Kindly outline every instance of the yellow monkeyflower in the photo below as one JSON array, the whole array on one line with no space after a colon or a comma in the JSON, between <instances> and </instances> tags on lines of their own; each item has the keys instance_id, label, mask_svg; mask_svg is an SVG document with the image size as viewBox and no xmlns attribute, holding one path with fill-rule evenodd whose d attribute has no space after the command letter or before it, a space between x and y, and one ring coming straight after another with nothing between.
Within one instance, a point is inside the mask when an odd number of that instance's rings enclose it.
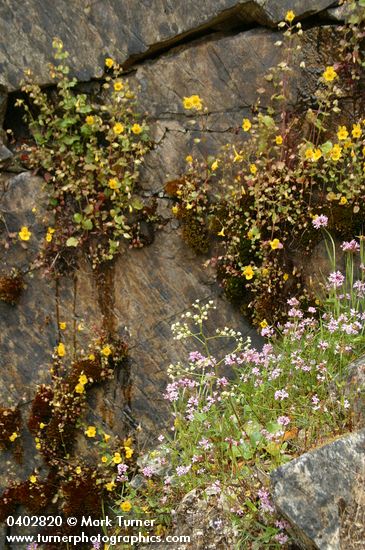
<instances>
[{"instance_id":1,"label":"yellow monkeyflower","mask_svg":"<svg viewBox=\"0 0 365 550\"><path fill-rule=\"evenodd\" d=\"M112 68L114 64L114 60L111 58L106 58L105 61L105 66L108 68Z\"/></svg>"},{"instance_id":2,"label":"yellow monkeyflower","mask_svg":"<svg viewBox=\"0 0 365 550\"><path fill-rule=\"evenodd\" d=\"M67 323L65 322L61 322L59 323L59 327L61 330L65 330L67 326Z\"/></svg>"},{"instance_id":3,"label":"yellow monkeyflower","mask_svg":"<svg viewBox=\"0 0 365 550\"><path fill-rule=\"evenodd\" d=\"M306 160L313 160L314 152L312 148L307 148L305 152L305 156Z\"/></svg>"},{"instance_id":4,"label":"yellow monkeyflower","mask_svg":"<svg viewBox=\"0 0 365 550\"><path fill-rule=\"evenodd\" d=\"M95 361L95 355L93 354L89 354L88 359L91 361Z\"/></svg>"},{"instance_id":5,"label":"yellow monkeyflower","mask_svg":"<svg viewBox=\"0 0 365 550\"><path fill-rule=\"evenodd\" d=\"M122 123L118 122L113 126L113 130L116 135L117 135L121 134L124 130L124 125Z\"/></svg>"},{"instance_id":6,"label":"yellow monkeyflower","mask_svg":"<svg viewBox=\"0 0 365 550\"><path fill-rule=\"evenodd\" d=\"M202 106L202 101L199 95L193 95L189 97L184 97L183 101L183 105L185 109L189 110L193 109L197 110L201 110L203 105Z\"/></svg>"},{"instance_id":7,"label":"yellow monkeyflower","mask_svg":"<svg viewBox=\"0 0 365 550\"><path fill-rule=\"evenodd\" d=\"M282 248L282 244L280 243L279 239L275 238L269 243L272 250L276 250L277 249Z\"/></svg>"},{"instance_id":8,"label":"yellow monkeyflower","mask_svg":"<svg viewBox=\"0 0 365 550\"><path fill-rule=\"evenodd\" d=\"M86 124L89 125L93 125L95 121L94 117L90 115L88 116L87 116L85 120L86 120Z\"/></svg>"},{"instance_id":9,"label":"yellow monkeyflower","mask_svg":"<svg viewBox=\"0 0 365 550\"><path fill-rule=\"evenodd\" d=\"M289 278L289 274L288 273L284 273L283 277L284 281L287 281Z\"/></svg>"},{"instance_id":10,"label":"yellow monkeyflower","mask_svg":"<svg viewBox=\"0 0 365 550\"><path fill-rule=\"evenodd\" d=\"M104 433L103 435L105 442L108 442L111 436L108 434Z\"/></svg>"},{"instance_id":11,"label":"yellow monkeyflower","mask_svg":"<svg viewBox=\"0 0 365 550\"><path fill-rule=\"evenodd\" d=\"M257 166L254 164L250 164L250 170L251 174L255 175L257 172Z\"/></svg>"},{"instance_id":12,"label":"yellow monkeyflower","mask_svg":"<svg viewBox=\"0 0 365 550\"><path fill-rule=\"evenodd\" d=\"M219 236L225 236L224 227L216 234Z\"/></svg>"},{"instance_id":13,"label":"yellow monkeyflower","mask_svg":"<svg viewBox=\"0 0 365 550\"><path fill-rule=\"evenodd\" d=\"M32 234L26 226L22 226L21 229L18 234L20 239L24 241L29 241L30 238Z\"/></svg>"},{"instance_id":14,"label":"yellow monkeyflower","mask_svg":"<svg viewBox=\"0 0 365 550\"><path fill-rule=\"evenodd\" d=\"M88 426L87 431L86 429L85 433L87 436L87 437L91 438L95 437L96 433L96 429L95 426Z\"/></svg>"},{"instance_id":15,"label":"yellow monkeyflower","mask_svg":"<svg viewBox=\"0 0 365 550\"><path fill-rule=\"evenodd\" d=\"M123 83L119 81L116 81L114 84L114 90L117 92L121 91L124 87Z\"/></svg>"},{"instance_id":16,"label":"yellow monkeyflower","mask_svg":"<svg viewBox=\"0 0 365 550\"><path fill-rule=\"evenodd\" d=\"M13 432L9 437L9 440L12 442L14 442L17 437L19 437L17 432Z\"/></svg>"},{"instance_id":17,"label":"yellow monkeyflower","mask_svg":"<svg viewBox=\"0 0 365 550\"><path fill-rule=\"evenodd\" d=\"M179 211L179 207L176 205L174 205L171 210L173 211L171 212L175 215L177 215L178 211Z\"/></svg>"},{"instance_id":18,"label":"yellow monkeyflower","mask_svg":"<svg viewBox=\"0 0 365 550\"><path fill-rule=\"evenodd\" d=\"M124 448L125 454L127 459L130 459L132 456L134 452L134 450L128 446L125 446Z\"/></svg>"},{"instance_id":19,"label":"yellow monkeyflower","mask_svg":"<svg viewBox=\"0 0 365 550\"><path fill-rule=\"evenodd\" d=\"M107 456L103 455L105 456L102 456L101 461L102 463L106 463L108 460Z\"/></svg>"},{"instance_id":20,"label":"yellow monkeyflower","mask_svg":"<svg viewBox=\"0 0 365 550\"><path fill-rule=\"evenodd\" d=\"M295 13L291 10L287 11L287 12L285 16L285 20L289 23L293 23L291 22L293 21L295 17Z\"/></svg>"},{"instance_id":21,"label":"yellow monkeyflower","mask_svg":"<svg viewBox=\"0 0 365 550\"><path fill-rule=\"evenodd\" d=\"M342 141L347 139L349 134L348 133L346 126L339 126L337 134L338 139Z\"/></svg>"},{"instance_id":22,"label":"yellow monkeyflower","mask_svg":"<svg viewBox=\"0 0 365 550\"><path fill-rule=\"evenodd\" d=\"M243 275L245 276L246 280L250 280L252 279L254 275L254 271L252 267L250 265L243 268Z\"/></svg>"},{"instance_id":23,"label":"yellow monkeyflower","mask_svg":"<svg viewBox=\"0 0 365 550\"><path fill-rule=\"evenodd\" d=\"M193 161L193 157L191 155L187 155L185 159L187 163L191 164Z\"/></svg>"},{"instance_id":24,"label":"yellow monkeyflower","mask_svg":"<svg viewBox=\"0 0 365 550\"><path fill-rule=\"evenodd\" d=\"M242 129L246 132L247 132L251 129L252 125L252 124L249 119L245 118L244 117L242 124Z\"/></svg>"},{"instance_id":25,"label":"yellow monkeyflower","mask_svg":"<svg viewBox=\"0 0 365 550\"><path fill-rule=\"evenodd\" d=\"M109 180L108 185L110 189L115 190L119 188L120 186L120 184L116 178L112 178L110 179Z\"/></svg>"},{"instance_id":26,"label":"yellow monkeyflower","mask_svg":"<svg viewBox=\"0 0 365 550\"><path fill-rule=\"evenodd\" d=\"M233 159L234 162L239 162L243 160L243 155L237 152L236 148L234 146L233 148L235 155Z\"/></svg>"},{"instance_id":27,"label":"yellow monkeyflower","mask_svg":"<svg viewBox=\"0 0 365 550\"><path fill-rule=\"evenodd\" d=\"M79 378L79 383L84 385L87 384L88 380L87 376L85 374L81 374Z\"/></svg>"},{"instance_id":28,"label":"yellow monkeyflower","mask_svg":"<svg viewBox=\"0 0 365 550\"><path fill-rule=\"evenodd\" d=\"M106 357L110 356L112 352L110 347L109 345L105 345L102 349L100 353Z\"/></svg>"},{"instance_id":29,"label":"yellow monkeyflower","mask_svg":"<svg viewBox=\"0 0 365 550\"><path fill-rule=\"evenodd\" d=\"M216 160L212 163L211 167L212 171L218 170L217 169L219 165L219 161L217 160Z\"/></svg>"},{"instance_id":30,"label":"yellow monkeyflower","mask_svg":"<svg viewBox=\"0 0 365 550\"><path fill-rule=\"evenodd\" d=\"M85 393L83 392L85 391L84 384L80 383L79 383L75 386L75 392L79 394Z\"/></svg>"},{"instance_id":31,"label":"yellow monkeyflower","mask_svg":"<svg viewBox=\"0 0 365 550\"><path fill-rule=\"evenodd\" d=\"M105 483L105 487L108 491L112 491L116 485L114 481L112 481L110 482L106 484Z\"/></svg>"},{"instance_id":32,"label":"yellow monkeyflower","mask_svg":"<svg viewBox=\"0 0 365 550\"><path fill-rule=\"evenodd\" d=\"M33 484L37 482L37 477L36 475L32 475L29 477L29 481Z\"/></svg>"},{"instance_id":33,"label":"yellow monkeyflower","mask_svg":"<svg viewBox=\"0 0 365 550\"><path fill-rule=\"evenodd\" d=\"M51 228L48 229L48 230L45 238L47 242L51 242L53 238L54 229L53 231L50 231Z\"/></svg>"},{"instance_id":34,"label":"yellow monkeyflower","mask_svg":"<svg viewBox=\"0 0 365 550\"><path fill-rule=\"evenodd\" d=\"M335 144L332 149L330 153L330 155L332 160L337 161L341 158L342 154L342 148L337 144Z\"/></svg>"},{"instance_id":35,"label":"yellow monkeyflower","mask_svg":"<svg viewBox=\"0 0 365 550\"><path fill-rule=\"evenodd\" d=\"M348 204L346 203L348 202L346 197L345 196L341 196L340 201L339 199L339 204L342 205Z\"/></svg>"},{"instance_id":36,"label":"yellow monkeyflower","mask_svg":"<svg viewBox=\"0 0 365 550\"><path fill-rule=\"evenodd\" d=\"M199 95L192 95L190 99L191 99L193 108L197 110L201 110L202 108L202 101Z\"/></svg>"},{"instance_id":37,"label":"yellow monkeyflower","mask_svg":"<svg viewBox=\"0 0 365 550\"><path fill-rule=\"evenodd\" d=\"M332 82L338 76L333 66L327 66L322 76L326 82Z\"/></svg>"},{"instance_id":38,"label":"yellow monkeyflower","mask_svg":"<svg viewBox=\"0 0 365 550\"><path fill-rule=\"evenodd\" d=\"M362 132L360 124L353 124L352 135L355 138L360 138L362 134Z\"/></svg>"},{"instance_id":39,"label":"yellow monkeyflower","mask_svg":"<svg viewBox=\"0 0 365 550\"><path fill-rule=\"evenodd\" d=\"M283 142L283 137L280 135L279 135L275 137L275 142L277 145L281 145Z\"/></svg>"},{"instance_id":40,"label":"yellow monkeyflower","mask_svg":"<svg viewBox=\"0 0 365 550\"><path fill-rule=\"evenodd\" d=\"M46 426L46 424L42 422L39 424L39 428L42 429L44 429Z\"/></svg>"},{"instance_id":41,"label":"yellow monkeyflower","mask_svg":"<svg viewBox=\"0 0 365 550\"><path fill-rule=\"evenodd\" d=\"M137 123L135 123L131 128L132 133L136 134L134 135L139 135L142 131L142 127Z\"/></svg>"},{"instance_id":42,"label":"yellow monkeyflower","mask_svg":"<svg viewBox=\"0 0 365 550\"><path fill-rule=\"evenodd\" d=\"M129 501L125 501L120 504L121 511L122 510L124 512L129 512L131 510L132 506L130 502Z\"/></svg>"},{"instance_id":43,"label":"yellow monkeyflower","mask_svg":"<svg viewBox=\"0 0 365 550\"><path fill-rule=\"evenodd\" d=\"M66 353L65 346L62 342L60 342L57 347L57 353L59 357L64 357Z\"/></svg>"},{"instance_id":44,"label":"yellow monkeyflower","mask_svg":"<svg viewBox=\"0 0 365 550\"><path fill-rule=\"evenodd\" d=\"M320 149L318 148L316 148L313 152L313 160L316 161L318 160L322 157L322 153Z\"/></svg>"},{"instance_id":45,"label":"yellow monkeyflower","mask_svg":"<svg viewBox=\"0 0 365 550\"><path fill-rule=\"evenodd\" d=\"M78 474L78 475L82 473L82 470L80 466L77 466L75 469L76 474Z\"/></svg>"},{"instance_id":46,"label":"yellow monkeyflower","mask_svg":"<svg viewBox=\"0 0 365 550\"><path fill-rule=\"evenodd\" d=\"M113 462L116 464L120 464L122 462L122 458L119 452L115 452L113 458Z\"/></svg>"},{"instance_id":47,"label":"yellow monkeyflower","mask_svg":"<svg viewBox=\"0 0 365 550\"><path fill-rule=\"evenodd\" d=\"M268 321L267 323L266 319L262 320L260 323L260 327L262 328L266 328L268 325Z\"/></svg>"}]
</instances>

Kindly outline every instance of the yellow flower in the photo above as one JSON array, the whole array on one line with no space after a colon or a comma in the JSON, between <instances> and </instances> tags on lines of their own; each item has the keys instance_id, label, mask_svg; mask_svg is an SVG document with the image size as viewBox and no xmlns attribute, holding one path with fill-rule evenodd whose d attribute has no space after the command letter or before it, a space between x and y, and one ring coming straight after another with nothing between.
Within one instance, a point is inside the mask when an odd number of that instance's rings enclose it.
<instances>
[{"instance_id":1,"label":"yellow flower","mask_svg":"<svg viewBox=\"0 0 365 550\"><path fill-rule=\"evenodd\" d=\"M252 267L250 265L243 268L243 275L245 276L246 280L250 280L252 279L254 275L254 271Z\"/></svg>"},{"instance_id":2,"label":"yellow flower","mask_svg":"<svg viewBox=\"0 0 365 550\"><path fill-rule=\"evenodd\" d=\"M23 226L19 232L18 234L20 239L24 241L28 241L30 238L32 233L29 231L28 227L24 226Z\"/></svg>"},{"instance_id":3,"label":"yellow flower","mask_svg":"<svg viewBox=\"0 0 365 550\"><path fill-rule=\"evenodd\" d=\"M122 510L124 512L129 512L131 510L132 506L130 502L129 501L125 501L120 504L121 511Z\"/></svg>"},{"instance_id":4,"label":"yellow flower","mask_svg":"<svg viewBox=\"0 0 365 550\"><path fill-rule=\"evenodd\" d=\"M242 127L245 132L247 132L251 129L252 125L249 119L245 118L244 118L242 123Z\"/></svg>"},{"instance_id":5,"label":"yellow flower","mask_svg":"<svg viewBox=\"0 0 365 550\"><path fill-rule=\"evenodd\" d=\"M108 460L107 456L102 456L101 461L102 463L106 463Z\"/></svg>"},{"instance_id":6,"label":"yellow flower","mask_svg":"<svg viewBox=\"0 0 365 550\"><path fill-rule=\"evenodd\" d=\"M61 322L59 323L59 327L61 330L65 330L67 326L67 323L65 322Z\"/></svg>"},{"instance_id":7,"label":"yellow flower","mask_svg":"<svg viewBox=\"0 0 365 550\"><path fill-rule=\"evenodd\" d=\"M120 464L122 462L122 458L119 452L115 452L113 458L113 462L116 464Z\"/></svg>"},{"instance_id":8,"label":"yellow flower","mask_svg":"<svg viewBox=\"0 0 365 550\"><path fill-rule=\"evenodd\" d=\"M110 356L112 352L110 347L111 346L107 345L103 347L101 351L101 354L105 356L106 357Z\"/></svg>"},{"instance_id":9,"label":"yellow flower","mask_svg":"<svg viewBox=\"0 0 365 550\"><path fill-rule=\"evenodd\" d=\"M75 386L75 392L79 394L80 394L84 393L85 389L83 384L79 383Z\"/></svg>"},{"instance_id":10,"label":"yellow flower","mask_svg":"<svg viewBox=\"0 0 365 550\"><path fill-rule=\"evenodd\" d=\"M187 163L191 164L193 161L193 157L191 155L187 155L185 159Z\"/></svg>"},{"instance_id":11,"label":"yellow flower","mask_svg":"<svg viewBox=\"0 0 365 550\"><path fill-rule=\"evenodd\" d=\"M306 148L305 154L305 158L308 160L312 160L314 155L314 152L312 148L308 148L307 150Z\"/></svg>"},{"instance_id":12,"label":"yellow flower","mask_svg":"<svg viewBox=\"0 0 365 550\"><path fill-rule=\"evenodd\" d=\"M281 135L279 135L275 137L275 142L277 145L281 145L283 143L283 139Z\"/></svg>"},{"instance_id":13,"label":"yellow flower","mask_svg":"<svg viewBox=\"0 0 365 550\"><path fill-rule=\"evenodd\" d=\"M118 122L113 126L113 130L116 135L117 135L121 134L124 130L124 125Z\"/></svg>"},{"instance_id":14,"label":"yellow flower","mask_svg":"<svg viewBox=\"0 0 365 550\"><path fill-rule=\"evenodd\" d=\"M260 323L260 327L262 328L266 328L268 325L267 321L266 320L267 319L262 320Z\"/></svg>"},{"instance_id":15,"label":"yellow flower","mask_svg":"<svg viewBox=\"0 0 365 550\"><path fill-rule=\"evenodd\" d=\"M112 481L110 482L106 484L105 483L105 487L108 491L112 491L113 489L116 485L114 481Z\"/></svg>"},{"instance_id":16,"label":"yellow flower","mask_svg":"<svg viewBox=\"0 0 365 550\"><path fill-rule=\"evenodd\" d=\"M127 446L124 447L126 458L129 459L131 458L134 452L135 451L131 448Z\"/></svg>"},{"instance_id":17,"label":"yellow flower","mask_svg":"<svg viewBox=\"0 0 365 550\"><path fill-rule=\"evenodd\" d=\"M111 436L108 434L104 433L103 435L105 442L109 442L107 441L109 440Z\"/></svg>"},{"instance_id":18,"label":"yellow flower","mask_svg":"<svg viewBox=\"0 0 365 550\"><path fill-rule=\"evenodd\" d=\"M341 196L340 201L339 199L339 203L340 205L344 205L348 202L346 197L345 196Z\"/></svg>"},{"instance_id":19,"label":"yellow flower","mask_svg":"<svg viewBox=\"0 0 365 550\"><path fill-rule=\"evenodd\" d=\"M337 144L335 144L332 149L330 153L332 160L337 161L341 158L342 152L342 148Z\"/></svg>"},{"instance_id":20,"label":"yellow flower","mask_svg":"<svg viewBox=\"0 0 365 550\"><path fill-rule=\"evenodd\" d=\"M51 242L53 237L53 235L51 233L47 232L45 239L47 242Z\"/></svg>"},{"instance_id":21,"label":"yellow flower","mask_svg":"<svg viewBox=\"0 0 365 550\"><path fill-rule=\"evenodd\" d=\"M171 208L173 209L171 209L173 214L176 215L178 213L179 209L177 205L176 205Z\"/></svg>"},{"instance_id":22,"label":"yellow flower","mask_svg":"<svg viewBox=\"0 0 365 550\"><path fill-rule=\"evenodd\" d=\"M289 277L289 274L288 273L284 273L283 277L284 281L287 281Z\"/></svg>"},{"instance_id":23,"label":"yellow flower","mask_svg":"<svg viewBox=\"0 0 365 550\"><path fill-rule=\"evenodd\" d=\"M219 165L219 161L217 160L216 160L212 163L211 167L212 171L218 170L217 169Z\"/></svg>"},{"instance_id":24,"label":"yellow flower","mask_svg":"<svg viewBox=\"0 0 365 550\"><path fill-rule=\"evenodd\" d=\"M360 138L362 134L362 132L360 124L353 124L352 135L355 138Z\"/></svg>"},{"instance_id":25,"label":"yellow flower","mask_svg":"<svg viewBox=\"0 0 365 550\"><path fill-rule=\"evenodd\" d=\"M280 239L275 238L269 243L272 250L276 250L277 249L282 248L282 246L279 240Z\"/></svg>"},{"instance_id":26,"label":"yellow flower","mask_svg":"<svg viewBox=\"0 0 365 550\"><path fill-rule=\"evenodd\" d=\"M87 376L85 374L81 374L79 378L79 383L83 385L87 384L88 380Z\"/></svg>"},{"instance_id":27,"label":"yellow flower","mask_svg":"<svg viewBox=\"0 0 365 550\"><path fill-rule=\"evenodd\" d=\"M217 234L219 236L225 236L224 230L224 226Z\"/></svg>"},{"instance_id":28,"label":"yellow flower","mask_svg":"<svg viewBox=\"0 0 365 550\"><path fill-rule=\"evenodd\" d=\"M90 361L94 361L95 359L95 355L94 354L90 354L88 357L88 358Z\"/></svg>"},{"instance_id":29,"label":"yellow flower","mask_svg":"<svg viewBox=\"0 0 365 550\"><path fill-rule=\"evenodd\" d=\"M193 108L193 105L190 97L184 97L183 101L183 105L185 109L189 110Z\"/></svg>"},{"instance_id":30,"label":"yellow flower","mask_svg":"<svg viewBox=\"0 0 365 550\"><path fill-rule=\"evenodd\" d=\"M114 60L111 58L106 58L105 60L105 64L107 68L112 68L114 64Z\"/></svg>"},{"instance_id":31,"label":"yellow flower","mask_svg":"<svg viewBox=\"0 0 365 550\"><path fill-rule=\"evenodd\" d=\"M86 117L86 124L89 125L93 125L95 120L93 116L90 115Z\"/></svg>"},{"instance_id":32,"label":"yellow flower","mask_svg":"<svg viewBox=\"0 0 365 550\"><path fill-rule=\"evenodd\" d=\"M96 433L96 429L95 426L88 426L87 430L85 432L86 436L90 438L95 437Z\"/></svg>"},{"instance_id":33,"label":"yellow flower","mask_svg":"<svg viewBox=\"0 0 365 550\"><path fill-rule=\"evenodd\" d=\"M29 477L29 481L34 484L35 483L37 482L37 477L36 475L32 475Z\"/></svg>"},{"instance_id":34,"label":"yellow flower","mask_svg":"<svg viewBox=\"0 0 365 550\"><path fill-rule=\"evenodd\" d=\"M267 268L263 268L261 272L263 277L265 277L269 274L269 270Z\"/></svg>"},{"instance_id":35,"label":"yellow flower","mask_svg":"<svg viewBox=\"0 0 365 550\"><path fill-rule=\"evenodd\" d=\"M243 160L243 155L237 152L236 148L234 146L233 148L235 155L233 159L234 162L239 162Z\"/></svg>"},{"instance_id":36,"label":"yellow flower","mask_svg":"<svg viewBox=\"0 0 365 550\"><path fill-rule=\"evenodd\" d=\"M295 17L295 13L291 10L287 11L287 12L285 16L285 20L290 23L292 23L292 21L293 21Z\"/></svg>"},{"instance_id":37,"label":"yellow flower","mask_svg":"<svg viewBox=\"0 0 365 550\"><path fill-rule=\"evenodd\" d=\"M112 178L110 179L109 180L108 185L110 189L115 190L119 188L121 186L116 178Z\"/></svg>"},{"instance_id":38,"label":"yellow flower","mask_svg":"<svg viewBox=\"0 0 365 550\"><path fill-rule=\"evenodd\" d=\"M80 466L77 466L75 469L76 474L81 474L82 470Z\"/></svg>"},{"instance_id":39,"label":"yellow flower","mask_svg":"<svg viewBox=\"0 0 365 550\"><path fill-rule=\"evenodd\" d=\"M349 134L348 133L346 126L339 126L337 134L338 139L341 140L345 140L347 139Z\"/></svg>"},{"instance_id":40,"label":"yellow flower","mask_svg":"<svg viewBox=\"0 0 365 550\"><path fill-rule=\"evenodd\" d=\"M322 153L320 149L318 148L316 148L313 152L313 160L316 161L318 160L322 157Z\"/></svg>"},{"instance_id":41,"label":"yellow flower","mask_svg":"<svg viewBox=\"0 0 365 550\"><path fill-rule=\"evenodd\" d=\"M257 172L257 166L254 164L250 164L250 170L251 174L255 175Z\"/></svg>"},{"instance_id":42,"label":"yellow flower","mask_svg":"<svg viewBox=\"0 0 365 550\"><path fill-rule=\"evenodd\" d=\"M14 442L17 437L19 437L17 433L15 432L14 432L9 436L9 440L12 442Z\"/></svg>"},{"instance_id":43,"label":"yellow flower","mask_svg":"<svg viewBox=\"0 0 365 550\"><path fill-rule=\"evenodd\" d=\"M328 82L332 82L338 76L336 71L335 71L333 66L327 66L322 76L323 76L324 80Z\"/></svg>"},{"instance_id":44,"label":"yellow flower","mask_svg":"<svg viewBox=\"0 0 365 550\"><path fill-rule=\"evenodd\" d=\"M124 87L123 83L119 81L118 81L114 83L114 90L117 92L121 91Z\"/></svg>"},{"instance_id":45,"label":"yellow flower","mask_svg":"<svg viewBox=\"0 0 365 550\"><path fill-rule=\"evenodd\" d=\"M62 342L60 342L57 347L57 353L59 357L64 357L66 353L65 346Z\"/></svg>"},{"instance_id":46,"label":"yellow flower","mask_svg":"<svg viewBox=\"0 0 365 550\"><path fill-rule=\"evenodd\" d=\"M193 108L197 110L201 110L202 108L202 101L199 95L192 95L190 99L191 99L192 104Z\"/></svg>"},{"instance_id":47,"label":"yellow flower","mask_svg":"<svg viewBox=\"0 0 365 550\"><path fill-rule=\"evenodd\" d=\"M142 132L142 128L139 124L135 123L131 128L132 133L134 133L136 135L140 134Z\"/></svg>"}]
</instances>

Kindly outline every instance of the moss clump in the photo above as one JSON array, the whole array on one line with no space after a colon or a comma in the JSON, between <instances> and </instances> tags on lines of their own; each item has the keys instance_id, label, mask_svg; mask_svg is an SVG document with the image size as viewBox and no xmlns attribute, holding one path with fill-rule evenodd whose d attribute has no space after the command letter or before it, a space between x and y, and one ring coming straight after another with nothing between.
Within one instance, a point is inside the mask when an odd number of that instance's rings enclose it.
<instances>
[{"instance_id":1,"label":"moss clump","mask_svg":"<svg viewBox=\"0 0 365 550\"><path fill-rule=\"evenodd\" d=\"M19 274L13 274L9 275L0 275L0 299L6 303L12 305L16 305L24 288L24 282L23 277Z\"/></svg>"},{"instance_id":2,"label":"moss clump","mask_svg":"<svg viewBox=\"0 0 365 550\"><path fill-rule=\"evenodd\" d=\"M198 220L193 216L189 216L184 218L182 229L182 235L185 242L198 254L206 254L209 250L209 243L208 232L206 227L204 223Z\"/></svg>"}]
</instances>

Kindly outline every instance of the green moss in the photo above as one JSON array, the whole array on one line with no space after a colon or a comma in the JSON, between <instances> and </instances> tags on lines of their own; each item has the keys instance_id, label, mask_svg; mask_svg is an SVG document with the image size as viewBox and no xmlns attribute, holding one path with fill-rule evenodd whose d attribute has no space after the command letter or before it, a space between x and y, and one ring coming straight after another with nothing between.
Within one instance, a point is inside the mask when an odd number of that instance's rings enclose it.
<instances>
[{"instance_id":1,"label":"green moss","mask_svg":"<svg viewBox=\"0 0 365 550\"><path fill-rule=\"evenodd\" d=\"M184 218L182 229L182 235L185 242L198 254L206 254L209 250L209 243L208 232L205 224L198 220L193 216L189 216L188 218Z\"/></svg>"}]
</instances>

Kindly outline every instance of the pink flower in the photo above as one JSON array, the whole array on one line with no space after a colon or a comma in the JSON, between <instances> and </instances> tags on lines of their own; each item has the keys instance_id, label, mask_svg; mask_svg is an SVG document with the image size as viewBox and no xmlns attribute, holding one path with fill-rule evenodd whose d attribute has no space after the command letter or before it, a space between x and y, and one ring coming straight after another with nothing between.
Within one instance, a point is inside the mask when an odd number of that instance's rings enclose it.
<instances>
[{"instance_id":1,"label":"pink flower","mask_svg":"<svg viewBox=\"0 0 365 550\"><path fill-rule=\"evenodd\" d=\"M322 227L326 227L328 223L328 217L324 215L317 215L312 221L312 223L315 229L318 229Z\"/></svg>"},{"instance_id":2,"label":"pink flower","mask_svg":"<svg viewBox=\"0 0 365 550\"><path fill-rule=\"evenodd\" d=\"M339 271L338 271L330 274L328 278L329 283L335 288L341 287L345 280L345 279L344 275Z\"/></svg>"},{"instance_id":3,"label":"pink flower","mask_svg":"<svg viewBox=\"0 0 365 550\"><path fill-rule=\"evenodd\" d=\"M277 418L277 423L283 426L287 426L290 422L290 418L286 416L281 416Z\"/></svg>"},{"instance_id":4,"label":"pink flower","mask_svg":"<svg viewBox=\"0 0 365 550\"><path fill-rule=\"evenodd\" d=\"M279 400L281 401L286 398L290 396L289 395L286 391L285 389L281 390L277 390L274 395L275 400Z\"/></svg>"},{"instance_id":5,"label":"pink flower","mask_svg":"<svg viewBox=\"0 0 365 550\"><path fill-rule=\"evenodd\" d=\"M346 241L342 243L341 248L343 251L348 252L356 252L360 250L360 245L353 238L353 240L346 242Z\"/></svg>"}]
</instances>

